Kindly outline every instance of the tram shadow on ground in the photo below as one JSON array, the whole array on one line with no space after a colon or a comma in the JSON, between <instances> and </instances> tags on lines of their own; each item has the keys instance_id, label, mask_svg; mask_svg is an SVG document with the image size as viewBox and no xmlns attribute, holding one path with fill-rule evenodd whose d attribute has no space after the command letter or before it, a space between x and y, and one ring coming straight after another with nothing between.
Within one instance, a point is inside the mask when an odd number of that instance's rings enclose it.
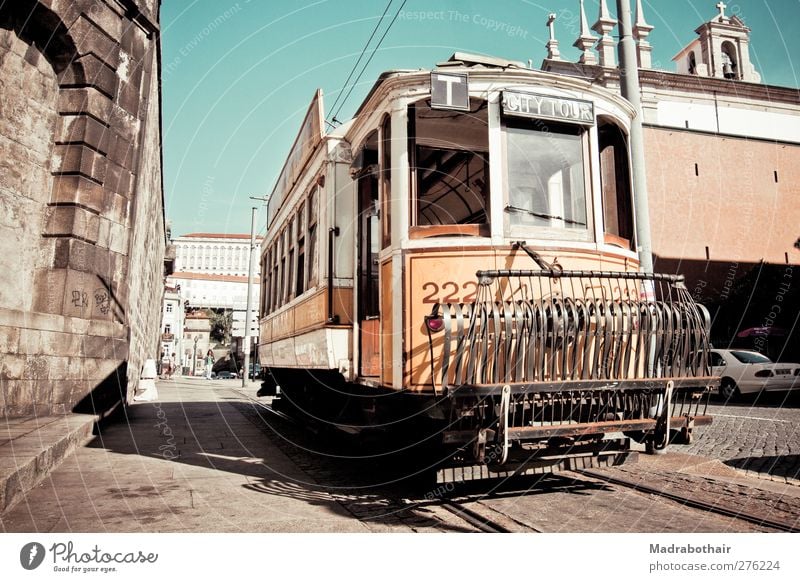
<instances>
[{"instance_id":1,"label":"tram shadow on ground","mask_svg":"<svg viewBox=\"0 0 800 582\"><path fill-rule=\"evenodd\" d=\"M393 466L390 459L376 461L368 456L358 457L345 441L326 439L283 424L260 422L257 410L249 404L223 399L219 401L137 403L102 422L96 437L86 448L101 449L112 455L140 456L157 462L145 465L155 474L167 464L176 465L170 483L154 481L140 463L136 463L139 478L148 487L123 486L124 496L151 497L155 503L165 490L179 486L199 492L198 496L217 500L224 499L225 507L257 522L259 509L271 505L268 499L253 498L254 493L273 497L279 507L283 498L306 503L311 513L315 507L330 515L351 518L378 525L369 529L392 531L397 527L456 532L469 532L474 530L434 518L430 509L407 496L420 493L420 476L397 473L406 467ZM128 461L113 459L109 465L115 467ZM244 521L241 526L247 531L249 525ZM119 499L119 492L112 495Z\"/></svg>"}]
</instances>

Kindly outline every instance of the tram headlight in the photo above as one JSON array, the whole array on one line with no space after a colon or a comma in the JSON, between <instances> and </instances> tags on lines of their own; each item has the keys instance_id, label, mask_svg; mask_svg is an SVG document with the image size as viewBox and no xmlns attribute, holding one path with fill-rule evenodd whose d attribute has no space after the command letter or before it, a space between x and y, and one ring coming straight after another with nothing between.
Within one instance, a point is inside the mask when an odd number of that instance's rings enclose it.
<instances>
[{"instance_id":1,"label":"tram headlight","mask_svg":"<svg viewBox=\"0 0 800 582\"><path fill-rule=\"evenodd\" d=\"M440 316L436 315L430 315L425 317L425 324L428 330L433 333L437 332L442 330L444 325L443 320Z\"/></svg>"}]
</instances>

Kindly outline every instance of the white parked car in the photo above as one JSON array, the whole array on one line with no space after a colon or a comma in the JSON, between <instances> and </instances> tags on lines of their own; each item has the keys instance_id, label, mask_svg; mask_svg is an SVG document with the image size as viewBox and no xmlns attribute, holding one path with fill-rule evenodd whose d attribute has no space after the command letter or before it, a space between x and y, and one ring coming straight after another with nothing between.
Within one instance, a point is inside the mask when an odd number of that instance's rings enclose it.
<instances>
[{"instance_id":1,"label":"white parked car","mask_svg":"<svg viewBox=\"0 0 800 582\"><path fill-rule=\"evenodd\" d=\"M786 391L794 389L800 389L800 364L792 363L773 363L769 358L755 351L734 349L712 349L710 354L712 370L712 374L721 378L719 391L721 396L726 399L743 394L756 393L763 391Z\"/></svg>"}]
</instances>

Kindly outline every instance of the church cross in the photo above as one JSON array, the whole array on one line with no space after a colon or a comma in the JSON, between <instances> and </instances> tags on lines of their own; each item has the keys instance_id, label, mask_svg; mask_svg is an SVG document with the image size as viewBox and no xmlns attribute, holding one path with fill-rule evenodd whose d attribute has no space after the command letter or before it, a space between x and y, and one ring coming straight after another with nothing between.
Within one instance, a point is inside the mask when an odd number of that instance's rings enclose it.
<instances>
[{"instance_id":1,"label":"church cross","mask_svg":"<svg viewBox=\"0 0 800 582\"><path fill-rule=\"evenodd\" d=\"M724 19L725 17L724 10L728 6L721 1L716 5L716 6L720 12L720 20Z\"/></svg>"}]
</instances>

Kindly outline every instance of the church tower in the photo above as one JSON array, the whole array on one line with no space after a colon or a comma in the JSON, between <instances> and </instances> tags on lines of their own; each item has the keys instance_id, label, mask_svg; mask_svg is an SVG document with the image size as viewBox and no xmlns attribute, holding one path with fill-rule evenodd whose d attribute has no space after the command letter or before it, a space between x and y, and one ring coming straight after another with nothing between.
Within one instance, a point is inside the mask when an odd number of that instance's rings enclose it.
<instances>
[{"instance_id":1,"label":"church tower","mask_svg":"<svg viewBox=\"0 0 800 582\"><path fill-rule=\"evenodd\" d=\"M761 82L761 77L750 61L749 48L749 38L750 30L737 15L729 16L725 14L726 5L721 0L716 6L719 12L713 19L703 24L694 31L700 36L678 53L672 60L676 62L676 69L678 73L729 79L757 83Z\"/></svg>"}]
</instances>

